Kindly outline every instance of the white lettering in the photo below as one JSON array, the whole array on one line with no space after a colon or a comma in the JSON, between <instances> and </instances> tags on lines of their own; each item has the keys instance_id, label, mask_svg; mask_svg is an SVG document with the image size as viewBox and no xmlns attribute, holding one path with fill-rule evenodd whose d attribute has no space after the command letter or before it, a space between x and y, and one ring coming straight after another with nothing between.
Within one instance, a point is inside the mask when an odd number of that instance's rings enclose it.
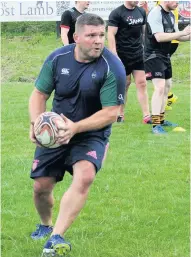
<instances>
[{"instance_id":1,"label":"white lettering","mask_svg":"<svg viewBox=\"0 0 191 257\"><path fill-rule=\"evenodd\" d=\"M61 74L65 75L69 75L70 71L70 69L66 68L62 68L61 73Z\"/></svg>"},{"instance_id":2,"label":"white lettering","mask_svg":"<svg viewBox=\"0 0 191 257\"><path fill-rule=\"evenodd\" d=\"M142 24L143 22L143 18L135 19L131 19L131 18L126 21L130 21L129 24L130 25L138 24Z\"/></svg>"}]
</instances>

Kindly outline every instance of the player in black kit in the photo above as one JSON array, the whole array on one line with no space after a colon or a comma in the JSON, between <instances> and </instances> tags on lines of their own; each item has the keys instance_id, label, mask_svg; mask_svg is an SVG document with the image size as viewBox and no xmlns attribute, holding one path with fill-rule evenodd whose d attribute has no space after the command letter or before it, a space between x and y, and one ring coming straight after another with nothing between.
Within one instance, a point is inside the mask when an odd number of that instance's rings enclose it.
<instances>
[{"instance_id":1,"label":"player in black kit","mask_svg":"<svg viewBox=\"0 0 191 257\"><path fill-rule=\"evenodd\" d=\"M150 123L151 119L150 118L146 81L144 68L143 55L143 27L145 23L146 17L146 13L144 9L137 6L138 1L125 1L124 4L112 11L109 17L108 32L108 41L109 49L120 58L124 65L126 70L127 80L127 91L131 81L131 72L134 78L137 89L137 94L139 102L140 103L143 115L143 123ZM124 106L121 106L121 109L119 117L119 121L123 120L124 112Z\"/></svg>"},{"instance_id":2,"label":"player in black kit","mask_svg":"<svg viewBox=\"0 0 191 257\"><path fill-rule=\"evenodd\" d=\"M75 31L75 24L78 17L81 16L88 7L89 5L89 1L75 1L76 4L75 7L71 8L72 9L67 10L62 14L60 28L61 26L61 38L64 46L72 43L74 43L73 35Z\"/></svg>"},{"instance_id":3,"label":"player in black kit","mask_svg":"<svg viewBox=\"0 0 191 257\"><path fill-rule=\"evenodd\" d=\"M170 57L171 55L171 40L186 41L190 41L190 34L191 30L189 25L182 31L178 31L178 26L176 26L174 14L171 12L176 9L178 5L178 1L161 1L161 4L152 9L149 13L147 18L145 38L145 66L146 76L148 80L152 80L154 86L154 90L151 103L152 111L152 122L153 126L152 131L155 134L165 134L164 126L174 127L178 125L171 122L165 120L165 108L167 101L168 93L170 89L171 80L172 76L172 70Z\"/></svg>"}]
</instances>

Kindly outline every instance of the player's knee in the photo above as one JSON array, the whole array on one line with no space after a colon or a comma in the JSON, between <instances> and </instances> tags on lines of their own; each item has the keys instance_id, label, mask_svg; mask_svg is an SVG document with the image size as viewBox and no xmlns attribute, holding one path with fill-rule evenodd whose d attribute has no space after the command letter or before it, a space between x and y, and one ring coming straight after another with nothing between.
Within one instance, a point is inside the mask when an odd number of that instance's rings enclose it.
<instances>
[{"instance_id":1,"label":"player's knee","mask_svg":"<svg viewBox=\"0 0 191 257\"><path fill-rule=\"evenodd\" d=\"M163 86L157 86L159 87L155 88L155 92L157 92L157 94L161 96L162 95L164 94L165 87Z\"/></svg>"},{"instance_id":2,"label":"player's knee","mask_svg":"<svg viewBox=\"0 0 191 257\"><path fill-rule=\"evenodd\" d=\"M168 89L172 88L171 87L171 81L169 80L168 79L165 83L165 87Z\"/></svg>"},{"instance_id":3,"label":"player's knee","mask_svg":"<svg viewBox=\"0 0 191 257\"><path fill-rule=\"evenodd\" d=\"M95 171L86 169L85 171L84 169L84 172L81 176L81 182L80 180L81 184L80 182L82 188L88 188L93 182L95 178Z\"/></svg>"},{"instance_id":4,"label":"player's knee","mask_svg":"<svg viewBox=\"0 0 191 257\"><path fill-rule=\"evenodd\" d=\"M146 88L146 80L139 80L136 84L137 88L141 90L145 90Z\"/></svg>"},{"instance_id":5,"label":"player's knee","mask_svg":"<svg viewBox=\"0 0 191 257\"><path fill-rule=\"evenodd\" d=\"M86 164L80 171L79 170L77 175L77 172L75 177L75 175L73 183L76 188L82 193L87 191L90 186L93 182L95 178L96 172L95 173L95 168L92 163L91 165Z\"/></svg>"},{"instance_id":6,"label":"player's knee","mask_svg":"<svg viewBox=\"0 0 191 257\"><path fill-rule=\"evenodd\" d=\"M39 179L35 179L33 187L34 192L36 195L45 194L50 194L52 192L54 185L53 183L47 181L46 179L41 178Z\"/></svg>"}]
</instances>

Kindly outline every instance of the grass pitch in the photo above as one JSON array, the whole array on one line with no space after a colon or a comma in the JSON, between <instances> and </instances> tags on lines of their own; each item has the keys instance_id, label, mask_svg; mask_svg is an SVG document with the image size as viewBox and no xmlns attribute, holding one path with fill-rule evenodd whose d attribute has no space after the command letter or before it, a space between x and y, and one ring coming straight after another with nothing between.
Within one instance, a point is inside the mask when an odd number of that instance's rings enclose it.
<instances>
[{"instance_id":1,"label":"grass pitch","mask_svg":"<svg viewBox=\"0 0 191 257\"><path fill-rule=\"evenodd\" d=\"M137 101L135 87L132 83L129 91L128 104L126 108L126 120L124 124L114 124L107 158L103 169L99 172L90 192L88 202L73 225L66 233L66 239L72 243L73 248L70 257L189 257L189 145L190 123L189 116L190 112L189 105L189 43L181 44L173 59L174 73L174 80L173 91L179 98L172 111L168 113L168 119L179 124L187 130L183 133L174 133L171 128L166 136L155 136L151 134L151 126L141 124L141 112ZM22 37L2 38L2 153L2 257L40 257L45 240L36 242L32 241L29 235L35 229L35 225L39 220L32 201L32 180L28 177L33 157L34 147L29 140L28 98L33 88L33 81L36 77L45 58L55 48L61 46L60 40L56 40L54 35L49 35L45 37L34 35L29 39ZM54 221L58 212L60 198L71 182L71 177L67 174L63 182L57 184L55 191ZM149 82L148 87L150 97L152 93L152 86Z\"/></svg>"}]
</instances>

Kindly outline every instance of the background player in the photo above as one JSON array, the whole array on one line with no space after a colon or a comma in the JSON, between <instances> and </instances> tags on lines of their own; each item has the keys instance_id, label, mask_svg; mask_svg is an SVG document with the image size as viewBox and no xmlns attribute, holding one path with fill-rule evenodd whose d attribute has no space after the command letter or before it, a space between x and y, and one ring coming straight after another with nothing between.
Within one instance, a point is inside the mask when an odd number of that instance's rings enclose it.
<instances>
[{"instance_id":1,"label":"background player","mask_svg":"<svg viewBox=\"0 0 191 257\"><path fill-rule=\"evenodd\" d=\"M120 58L124 65L126 70L127 80L127 92L129 86L131 82L131 74L133 75L137 89L137 95L139 103L140 103L143 115L143 123L150 123L151 121L148 101L148 97L146 81L144 68L143 55L143 27L145 23L146 17L146 13L143 8L137 7L138 1L125 1L124 4L113 10L109 16L108 29L108 45L110 50ZM119 121L123 120L124 112L124 106L122 106L120 112Z\"/></svg>"},{"instance_id":2,"label":"background player","mask_svg":"<svg viewBox=\"0 0 191 257\"><path fill-rule=\"evenodd\" d=\"M175 126L177 125L165 120L164 113L167 100L168 93L170 90L170 84L172 76L172 70L170 58L171 52L171 41L175 39L181 41L185 41L190 40L190 26L186 27L183 31L180 32L175 25L175 17L171 11L176 9L178 5L178 1L163 1L159 7L159 5L153 8L149 13L147 19L145 39L145 68L147 79L151 79L153 83L154 87L154 92L152 98L151 104L152 108L152 123L153 125L152 132L156 134L163 134L167 132L163 128L163 126Z\"/></svg>"},{"instance_id":3,"label":"background player","mask_svg":"<svg viewBox=\"0 0 191 257\"><path fill-rule=\"evenodd\" d=\"M60 28L61 26L61 38L64 46L72 43L74 43L73 35L75 31L75 24L78 17L82 15L89 6L89 1L75 1L75 7L71 8L72 9L67 10L62 14L61 19Z\"/></svg>"}]
</instances>

